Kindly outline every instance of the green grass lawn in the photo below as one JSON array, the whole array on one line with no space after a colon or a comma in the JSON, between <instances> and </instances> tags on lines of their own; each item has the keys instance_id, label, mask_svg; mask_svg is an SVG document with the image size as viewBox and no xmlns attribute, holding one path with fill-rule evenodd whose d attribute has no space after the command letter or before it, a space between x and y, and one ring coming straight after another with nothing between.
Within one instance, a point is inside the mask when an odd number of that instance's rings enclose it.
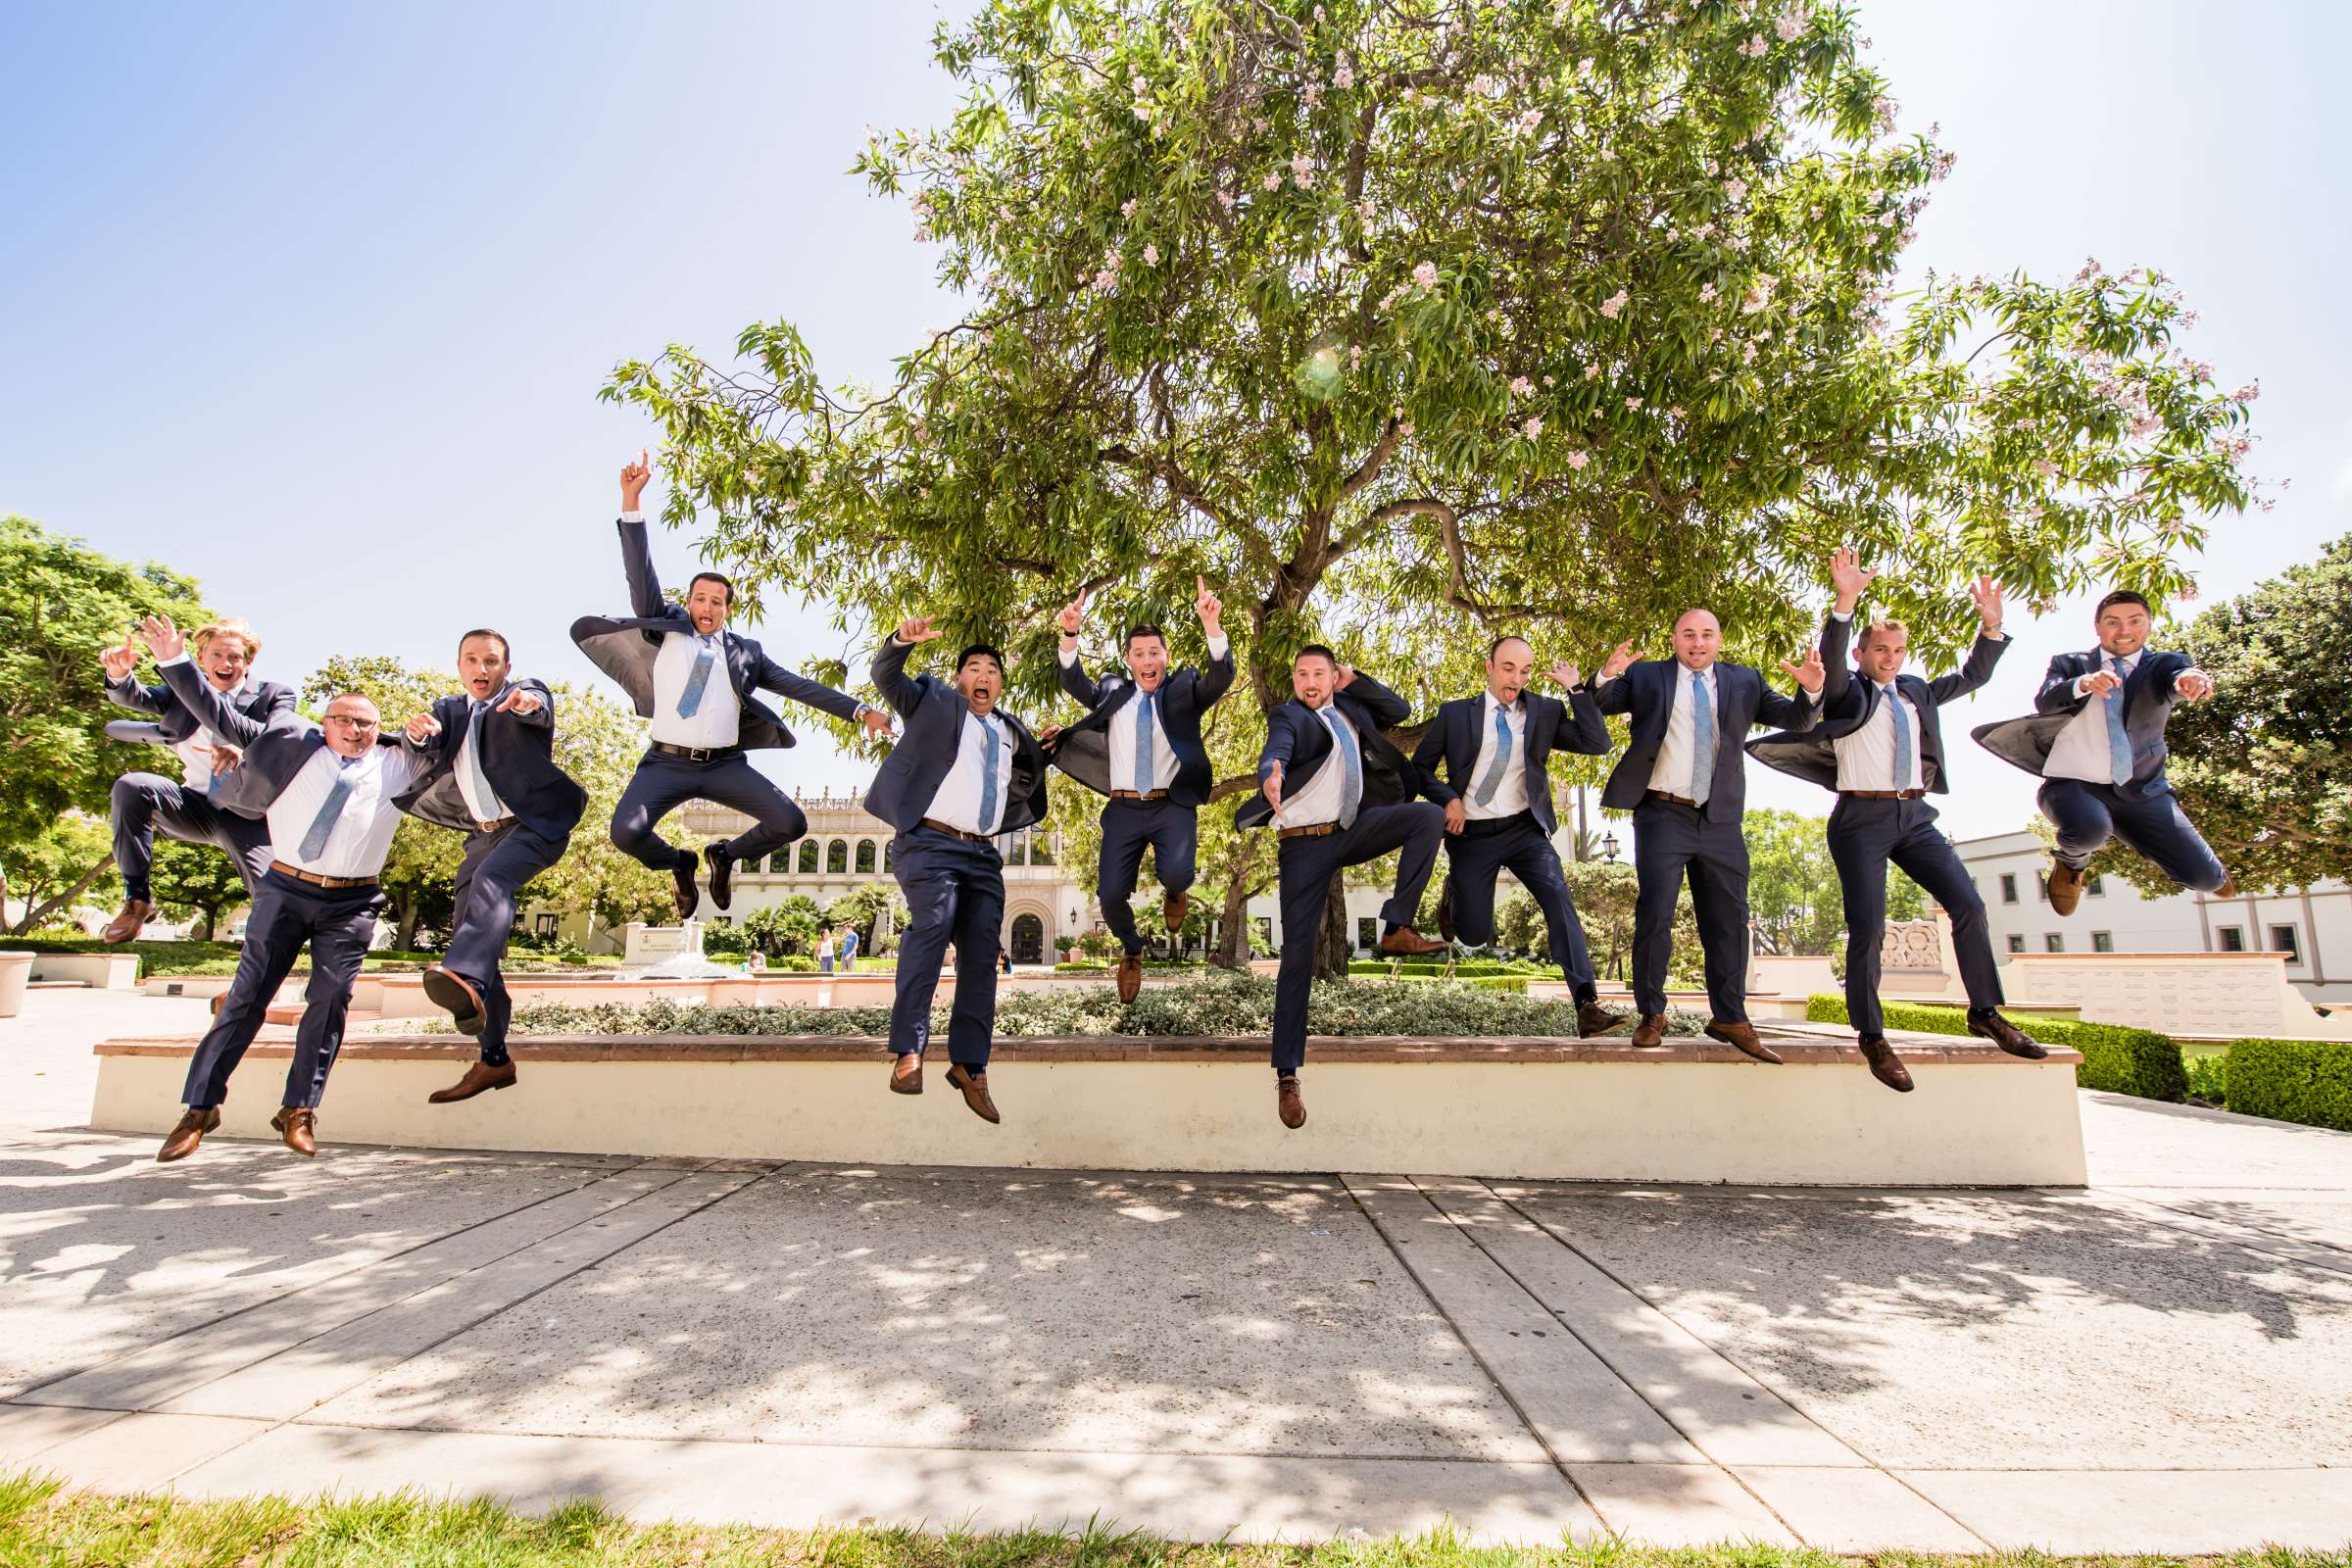
<instances>
[{"instance_id":1,"label":"green grass lawn","mask_svg":"<svg viewBox=\"0 0 2352 1568\"><path fill-rule=\"evenodd\" d=\"M225 1568L283 1564L290 1568L389 1568L430 1564L453 1568L648 1568L786 1565L790 1568L1828 1568L1857 1560L1756 1544L1667 1550L1601 1543L1586 1547L1475 1549L1444 1532L1407 1540L1336 1541L1314 1545L1180 1544L1124 1530L1099 1519L1074 1532L1032 1530L994 1534L846 1527L807 1532L627 1523L585 1501L566 1504L544 1518L521 1515L491 1502L429 1502L410 1495L299 1504L272 1497L191 1503L167 1496L118 1497L64 1492L53 1481L0 1474L0 1565ZM2189 1560L2149 1557L2074 1559L2115 1568L2205 1564L2218 1568L2352 1568L2352 1554L2272 1550ZM1975 1557L1886 1553L1866 1560L1876 1568L2033 1568L2058 1561L2034 1552Z\"/></svg>"}]
</instances>

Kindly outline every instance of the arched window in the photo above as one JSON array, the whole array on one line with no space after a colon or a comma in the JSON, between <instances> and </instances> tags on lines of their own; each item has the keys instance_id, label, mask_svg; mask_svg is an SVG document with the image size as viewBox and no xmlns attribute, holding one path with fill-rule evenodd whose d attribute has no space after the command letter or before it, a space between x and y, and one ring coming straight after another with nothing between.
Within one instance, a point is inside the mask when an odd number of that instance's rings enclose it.
<instances>
[{"instance_id":1,"label":"arched window","mask_svg":"<svg viewBox=\"0 0 2352 1568\"><path fill-rule=\"evenodd\" d=\"M847 840L838 838L829 842L826 857L826 869L828 873L847 873L849 866L849 849Z\"/></svg>"},{"instance_id":2,"label":"arched window","mask_svg":"<svg viewBox=\"0 0 2352 1568\"><path fill-rule=\"evenodd\" d=\"M895 841L885 841L883 845L881 864L884 871L892 871L895 861Z\"/></svg>"},{"instance_id":3,"label":"arched window","mask_svg":"<svg viewBox=\"0 0 2352 1568\"><path fill-rule=\"evenodd\" d=\"M855 865L856 871L862 874L874 872L876 866L876 854L874 840L862 839L857 844Z\"/></svg>"},{"instance_id":4,"label":"arched window","mask_svg":"<svg viewBox=\"0 0 2352 1568\"><path fill-rule=\"evenodd\" d=\"M819 848L814 839L804 839L798 849L798 870L804 874L814 874L818 869Z\"/></svg>"}]
</instances>

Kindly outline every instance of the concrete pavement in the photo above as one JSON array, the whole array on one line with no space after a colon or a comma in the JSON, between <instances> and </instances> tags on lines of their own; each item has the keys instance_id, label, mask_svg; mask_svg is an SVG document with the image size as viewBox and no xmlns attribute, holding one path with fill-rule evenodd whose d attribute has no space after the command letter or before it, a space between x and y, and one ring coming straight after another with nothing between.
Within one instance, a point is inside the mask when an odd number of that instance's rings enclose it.
<instances>
[{"instance_id":1,"label":"concrete pavement","mask_svg":"<svg viewBox=\"0 0 2352 1568\"><path fill-rule=\"evenodd\" d=\"M2084 1094L2092 1188L2053 1193L1651 1187L1366 1177L1004 1171L336 1150L305 1162L272 1145L215 1141L184 1166L154 1166L151 1142L81 1133L95 1039L201 1028L203 1003L47 992L0 1028L0 1459L111 1490L498 1493L532 1507L590 1493L637 1516L765 1523L1081 1524L1092 1515L1176 1537L1260 1539L1421 1531L1447 1517L1481 1540L1799 1541L1828 1548L2202 1552L2268 1542L2330 1548L2352 1542L2352 1137Z\"/></svg>"}]
</instances>

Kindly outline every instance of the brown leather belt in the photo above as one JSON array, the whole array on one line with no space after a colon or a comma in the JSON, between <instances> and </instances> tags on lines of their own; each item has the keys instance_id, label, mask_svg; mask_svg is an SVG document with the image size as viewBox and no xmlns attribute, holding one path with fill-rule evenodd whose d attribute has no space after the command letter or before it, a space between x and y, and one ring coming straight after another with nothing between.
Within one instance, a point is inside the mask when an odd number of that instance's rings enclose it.
<instances>
[{"instance_id":1,"label":"brown leather belt","mask_svg":"<svg viewBox=\"0 0 2352 1568\"><path fill-rule=\"evenodd\" d=\"M304 883L327 889L345 889L376 886L379 880L378 876L353 877L331 877L308 871L274 858L270 869Z\"/></svg>"},{"instance_id":2,"label":"brown leather belt","mask_svg":"<svg viewBox=\"0 0 2352 1568\"><path fill-rule=\"evenodd\" d=\"M1149 802L1167 798L1171 792L1165 789L1157 789L1147 792L1114 789L1108 792L1110 800L1119 801Z\"/></svg>"},{"instance_id":3,"label":"brown leather belt","mask_svg":"<svg viewBox=\"0 0 2352 1568\"><path fill-rule=\"evenodd\" d=\"M1459 837L1482 837L1495 835L1515 830L1524 825L1537 825L1532 809L1493 818L1466 818Z\"/></svg>"},{"instance_id":4,"label":"brown leather belt","mask_svg":"<svg viewBox=\"0 0 2352 1568\"><path fill-rule=\"evenodd\" d=\"M514 822L515 818L510 816L493 821L487 821L476 819L468 819L471 832L484 833L499 831Z\"/></svg>"},{"instance_id":5,"label":"brown leather belt","mask_svg":"<svg viewBox=\"0 0 2352 1568\"><path fill-rule=\"evenodd\" d=\"M1284 827L1279 830L1279 838L1284 840L1329 836L1341 831L1340 823L1333 821L1322 823L1291 827Z\"/></svg>"},{"instance_id":6,"label":"brown leather belt","mask_svg":"<svg viewBox=\"0 0 2352 1568\"><path fill-rule=\"evenodd\" d=\"M993 842L991 835L969 832L949 825L936 819L926 817L921 819L919 825L966 842L985 844Z\"/></svg>"},{"instance_id":7,"label":"brown leather belt","mask_svg":"<svg viewBox=\"0 0 2352 1568\"><path fill-rule=\"evenodd\" d=\"M1869 800L1915 800L1923 798L1926 791L1922 789L1899 790L1839 790L1836 792L1842 798Z\"/></svg>"},{"instance_id":8,"label":"brown leather belt","mask_svg":"<svg viewBox=\"0 0 2352 1568\"><path fill-rule=\"evenodd\" d=\"M1664 791L1650 789L1645 792L1647 798L1666 802L1699 809L1700 803L1690 798Z\"/></svg>"},{"instance_id":9,"label":"brown leather belt","mask_svg":"<svg viewBox=\"0 0 2352 1568\"><path fill-rule=\"evenodd\" d=\"M743 749L739 746L707 749L687 747L653 740L650 744L652 751L664 755L677 757L696 761L707 761L725 759L740 755Z\"/></svg>"}]
</instances>

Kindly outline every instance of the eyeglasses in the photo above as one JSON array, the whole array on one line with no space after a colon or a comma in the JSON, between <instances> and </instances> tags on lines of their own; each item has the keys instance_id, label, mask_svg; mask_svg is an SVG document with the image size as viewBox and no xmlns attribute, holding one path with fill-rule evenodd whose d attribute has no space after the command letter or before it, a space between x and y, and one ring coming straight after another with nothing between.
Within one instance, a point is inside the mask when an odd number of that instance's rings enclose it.
<instances>
[{"instance_id":1,"label":"eyeglasses","mask_svg":"<svg viewBox=\"0 0 2352 1568\"><path fill-rule=\"evenodd\" d=\"M381 725L379 720L363 719L345 715L328 715L324 722L331 724L337 724L361 731L371 731L380 729Z\"/></svg>"}]
</instances>

